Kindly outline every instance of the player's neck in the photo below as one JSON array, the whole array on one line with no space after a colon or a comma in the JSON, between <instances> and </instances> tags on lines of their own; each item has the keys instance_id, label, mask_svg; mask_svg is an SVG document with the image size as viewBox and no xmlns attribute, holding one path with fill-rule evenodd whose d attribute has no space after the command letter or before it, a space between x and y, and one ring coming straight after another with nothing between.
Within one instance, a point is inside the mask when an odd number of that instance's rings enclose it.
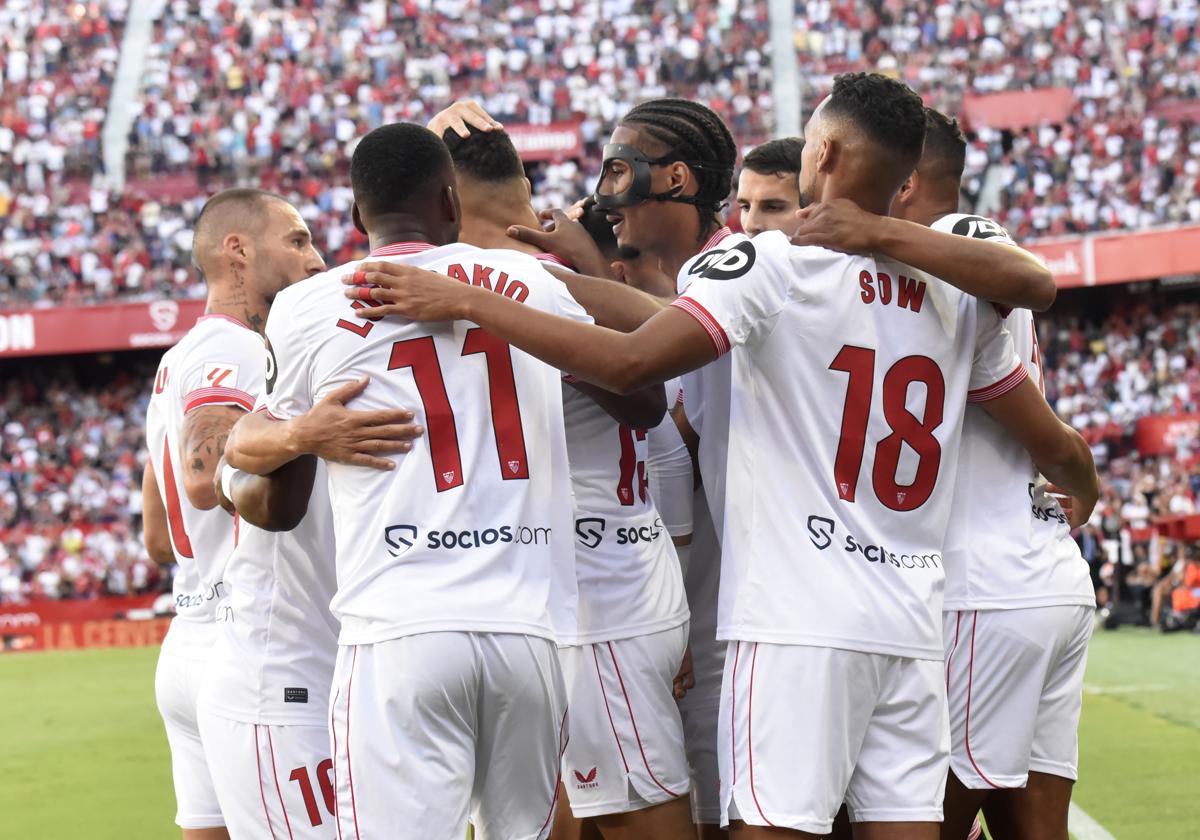
<instances>
[{"instance_id":1,"label":"player's neck","mask_svg":"<svg viewBox=\"0 0 1200 840\"><path fill-rule=\"evenodd\" d=\"M460 234L460 241L484 249L507 249L529 254L540 254L542 250L535 246L507 236L508 224L465 216Z\"/></svg>"},{"instance_id":2,"label":"player's neck","mask_svg":"<svg viewBox=\"0 0 1200 840\"><path fill-rule=\"evenodd\" d=\"M222 315L236 320L259 333L263 333L270 305L262 296L252 291L244 277L235 271L233 276L216 281L210 280L205 315Z\"/></svg>"},{"instance_id":3,"label":"player's neck","mask_svg":"<svg viewBox=\"0 0 1200 840\"><path fill-rule=\"evenodd\" d=\"M408 226L386 229L374 229L368 232L368 243L372 252L384 247L398 243L413 242L429 243L436 246L444 243L437 242L428 231Z\"/></svg>"}]
</instances>

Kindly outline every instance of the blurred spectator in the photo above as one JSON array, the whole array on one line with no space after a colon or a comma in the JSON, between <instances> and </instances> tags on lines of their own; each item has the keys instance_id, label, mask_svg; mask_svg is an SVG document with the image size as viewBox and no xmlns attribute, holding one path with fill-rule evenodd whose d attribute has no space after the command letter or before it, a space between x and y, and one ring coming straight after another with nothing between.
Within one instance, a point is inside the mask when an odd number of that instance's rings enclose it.
<instances>
[{"instance_id":1,"label":"blurred spectator","mask_svg":"<svg viewBox=\"0 0 1200 840\"><path fill-rule=\"evenodd\" d=\"M161 571L146 557L141 538L141 478L145 447L143 424L155 362L143 355L135 368L86 385L68 365L44 361L35 369L5 364L4 389L0 394L0 603L31 598L82 598L156 590Z\"/></svg>"}]
</instances>

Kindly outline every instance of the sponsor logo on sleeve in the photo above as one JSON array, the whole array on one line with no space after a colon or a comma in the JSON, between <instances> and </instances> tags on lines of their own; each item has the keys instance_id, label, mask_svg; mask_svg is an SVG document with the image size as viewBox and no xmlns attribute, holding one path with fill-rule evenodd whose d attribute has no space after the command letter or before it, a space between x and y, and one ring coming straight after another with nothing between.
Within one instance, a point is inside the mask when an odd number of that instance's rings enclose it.
<instances>
[{"instance_id":1,"label":"sponsor logo on sleeve","mask_svg":"<svg viewBox=\"0 0 1200 840\"><path fill-rule=\"evenodd\" d=\"M980 216L968 216L957 221L951 230L955 234L972 238L987 239L998 237L1006 239L1010 238L1008 232L1000 225L994 221Z\"/></svg>"},{"instance_id":2,"label":"sponsor logo on sleeve","mask_svg":"<svg viewBox=\"0 0 1200 840\"><path fill-rule=\"evenodd\" d=\"M754 265L756 260L756 250L750 241L740 243L729 249L709 251L702 255L689 270L689 274L698 274L704 278L720 280L730 280L746 275Z\"/></svg>"},{"instance_id":3,"label":"sponsor logo on sleeve","mask_svg":"<svg viewBox=\"0 0 1200 840\"><path fill-rule=\"evenodd\" d=\"M209 362L203 365L203 378L205 382L205 387L222 388L236 388L238 381L239 365L220 362L216 363Z\"/></svg>"}]
</instances>

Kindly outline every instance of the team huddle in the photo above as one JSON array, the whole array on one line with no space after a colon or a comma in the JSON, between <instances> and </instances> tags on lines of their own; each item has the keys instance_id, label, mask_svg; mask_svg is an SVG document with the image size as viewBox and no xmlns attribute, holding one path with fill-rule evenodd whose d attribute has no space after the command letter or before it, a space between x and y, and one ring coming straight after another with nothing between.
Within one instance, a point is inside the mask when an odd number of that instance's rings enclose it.
<instances>
[{"instance_id":1,"label":"team huddle","mask_svg":"<svg viewBox=\"0 0 1200 840\"><path fill-rule=\"evenodd\" d=\"M1088 445L1046 405L1032 313L1054 301L1053 278L994 222L957 212L966 143L957 125L898 82L876 74L844 74L812 115L803 140L772 140L746 155L735 189L744 235L722 225L738 153L728 129L708 107L678 99L650 99L628 112L612 133L594 196L539 218L520 158L502 127L471 102L455 104L429 125L388 124L360 138L352 157L353 221L371 245L367 259L326 270L300 214L282 198L259 190L231 189L210 198L194 227L194 258L208 285L208 314L161 360L147 416L146 545L154 558L177 563L174 618L157 667L156 691L171 750L178 820L186 838L392 838L504 840L844 836L884 840L966 840L984 812L993 837L1065 838L1094 592L1071 532L1095 507L1098 481Z\"/></svg>"}]
</instances>

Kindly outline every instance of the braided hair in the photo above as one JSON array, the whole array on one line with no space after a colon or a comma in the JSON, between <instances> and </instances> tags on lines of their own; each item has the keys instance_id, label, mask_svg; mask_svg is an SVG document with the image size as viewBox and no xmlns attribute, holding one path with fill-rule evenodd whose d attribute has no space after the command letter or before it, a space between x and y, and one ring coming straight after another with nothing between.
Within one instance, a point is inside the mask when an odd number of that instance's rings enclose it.
<instances>
[{"instance_id":1,"label":"braided hair","mask_svg":"<svg viewBox=\"0 0 1200 840\"><path fill-rule=\"evenodd\" d=\"M621 119L619 124L633 126L668 147L683 162L687 164L698 182L699 188L693 199L701 218L702 238L721 225L718 215L732 188L733 171L737 156L737 148L729 128L715 112L700 103L677 98L656 98L639 103Z\"/></svg>"}]
</instances>

